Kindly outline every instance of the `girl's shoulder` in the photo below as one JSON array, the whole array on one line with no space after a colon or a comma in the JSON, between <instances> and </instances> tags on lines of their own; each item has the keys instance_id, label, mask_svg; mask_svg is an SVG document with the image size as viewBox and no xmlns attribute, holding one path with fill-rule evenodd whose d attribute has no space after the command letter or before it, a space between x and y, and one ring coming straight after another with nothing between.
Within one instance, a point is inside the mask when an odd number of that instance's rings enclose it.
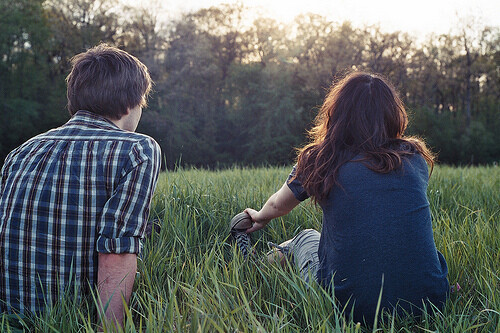
<instances>
[{"instance_id":1,"label":"girl's shoulder","mask_svg":"<svg viewBox=\"0 0 500 333\"><path fill-rule=\"evenodd\" d=\"M401 156L402 162L400 167L388 173L381 173L371 170L369 166L371 162L371 159L361 153L356 155L349 161L342 165L339 171L339 176L348 176L356 178L373 177L382 177L384 178L392 176L397 176L413 174L417 174L426 178L428 178L428 166L425 159L419 152L413 151L413 152L405 154Z\"/></svg>"}]
</instances>

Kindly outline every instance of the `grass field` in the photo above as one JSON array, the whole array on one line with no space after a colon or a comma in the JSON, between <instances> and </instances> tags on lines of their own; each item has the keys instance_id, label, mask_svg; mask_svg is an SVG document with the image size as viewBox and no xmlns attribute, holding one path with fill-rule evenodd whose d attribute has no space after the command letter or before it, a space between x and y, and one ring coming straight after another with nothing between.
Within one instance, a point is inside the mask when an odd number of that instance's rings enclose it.
<instances>
[{"instance_id":1,"label":"grass field","mask_svg":"<svg viewBox=\"0 0 500 333\"><path fill-rule=\"evenodd\" d=\"M254 332L318 332L500 332L500 167L456 168L440 166L435 169L431 179L428 194L432 210L434 234L437 247L448 261L450 285L459 283L462 289L452 295L442 312L429 310L430 314L418 320L391 318L370 329L345 320L329 294L315 283L308 288L295 272L287 272L261 261L244 261L228 239L228 220L246 207L260 208L270 194L279 188L286 178L290 168L233 169L215 172L200 170L183 170L161 174L157 191L153 200L151 218L159 218L162 222L161 230L146 241L138 269L140 273L127 315L126 331L153 332ZM20 324L38 332L91 332L96 322L91 302L78 302L69 297L44 314L35 318L23 319ZM321 213L309 203L303 203L287 216L272 221L265 231L253 235L257 253L264 253L267 249L266 241L282 242L302 228L321 228ZM0 332L9 331L6 317L0 317Z\"/></svg>"}]
</instances>

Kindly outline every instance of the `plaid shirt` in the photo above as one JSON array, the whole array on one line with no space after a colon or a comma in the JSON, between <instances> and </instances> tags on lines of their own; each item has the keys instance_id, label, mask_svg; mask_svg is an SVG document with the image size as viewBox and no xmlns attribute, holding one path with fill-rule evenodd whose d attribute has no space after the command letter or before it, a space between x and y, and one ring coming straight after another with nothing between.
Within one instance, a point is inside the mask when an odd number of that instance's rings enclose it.
<instances>
[{"instance_id":1,"label":"plaid shirt","mask_svg":"<svg viewBox=\"0 0 500 333\"><path fill-rule=\"evenodd\" d=\"M122 130L106 119L87 111L78 111L65 125L32 138L9 154L2 169L0 188L0 312L37 312L43 309L46 302L50 304L57 300L62 291L69 286L72 291L81 287L84 294L97 282L97 253L139 253L148 217L151 198L155 188L160 166L160 147L151 137Z\"/></svg>"}]
</instances>

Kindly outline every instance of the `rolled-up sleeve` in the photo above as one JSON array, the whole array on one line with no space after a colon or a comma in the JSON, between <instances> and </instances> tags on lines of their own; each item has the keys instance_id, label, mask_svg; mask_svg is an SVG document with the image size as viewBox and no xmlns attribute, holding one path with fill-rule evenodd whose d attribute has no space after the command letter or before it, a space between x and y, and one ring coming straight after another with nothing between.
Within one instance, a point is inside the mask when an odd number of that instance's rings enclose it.
<instances>
[{"instance_id":1,"label":"rolled-up sleeve","mask_svg":"<svg viewBox=\"0 0 500 333\"><path fill-rule=\"evenodd\" d=\"M302 186L301 182L296 178L294 178L296 173L296 166L294 166L291 172L288 177L286 182L288 186L294 195L297 200L302 201L303 201L309 198L309 196L306 191Z\"/></svg>"},{"instance_id":2,"label":"rolled-up sleeve","mask_svg":"<svg viewBox=\"0 0 500 333\"><path fill-rule=\"evenodd\" d=\"M160 148L154 140L147 138L135 144L130 151L128 167L123 170L120 179L104 207L98 227L96 250L101 253L132 253L139 254L142 248L142 240L149 214L149 208L156 185L160 167Z\"/></svg>"}]
</instances>

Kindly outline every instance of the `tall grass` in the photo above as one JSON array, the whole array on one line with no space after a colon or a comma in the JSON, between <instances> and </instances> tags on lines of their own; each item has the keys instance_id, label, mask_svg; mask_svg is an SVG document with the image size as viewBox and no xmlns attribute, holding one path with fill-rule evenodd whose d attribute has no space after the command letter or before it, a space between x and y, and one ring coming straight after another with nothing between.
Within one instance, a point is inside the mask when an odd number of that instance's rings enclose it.
<instances>
[{"instance_id":1,"label":"tall grass","mask_svg":"<svg viewBox=\"0 0 500 333\"><path fill-rule=\"evenodd\" d=\"M231 217L246 207L260 208L267 198L282 185L290 168L268 168L246 169L234 168L229 170L213 172L193 169L162 173L152 205L151 218L161 220L161 230L146 241L139 263L139 275L127 313L125 331L156 332L305 332L369 332L374 330L344 319L343 312L335 303L333 296L316 284L307 285L292 267L284 271L259 259L244 260L228 238L228 223ZM495 167L455 168L440 166L433 173L428 192L433 218L434 235L438 249L443 253L448 263L450 284L459 283L462 288L459 292L452 294L443 311L431 308L422 319L383 317L376 330L386 332L500 332L500 169ZM45 314L15 321L20 331L29 329L36 332L89 332L96 328L97 321L92 300L82 302L68 296ZM278 242L286 240L303 228L321 228L321 212L309 203L303 203L287 216L272 221L265 230L252 235L258 259L267 250L266 241ZM0 317L0 332L9 331L8 317Z\"/></svg>"}]
</instances>

